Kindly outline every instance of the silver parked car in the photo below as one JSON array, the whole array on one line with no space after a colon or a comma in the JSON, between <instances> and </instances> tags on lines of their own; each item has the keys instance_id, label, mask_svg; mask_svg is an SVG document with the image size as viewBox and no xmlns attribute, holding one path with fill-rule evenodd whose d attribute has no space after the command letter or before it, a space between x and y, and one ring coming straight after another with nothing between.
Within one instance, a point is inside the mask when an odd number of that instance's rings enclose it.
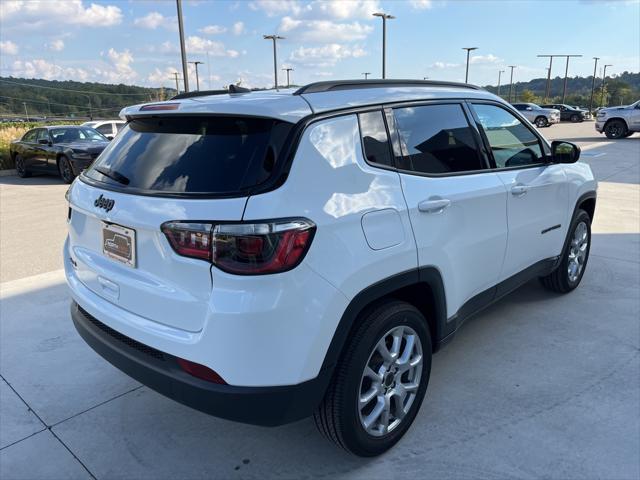
<instances>
[{"instance_id":1,"label":"silver parked car","mask_svg":"<svg viewBox=\"0 0 640 480\"><path fill-rule=\"evenodd\" d=\"M528 120L539 128L549 126L560 121L560 110L548 108L543 108L533 103L514 103L513 106Z\"/></svg>"}]
</instances>

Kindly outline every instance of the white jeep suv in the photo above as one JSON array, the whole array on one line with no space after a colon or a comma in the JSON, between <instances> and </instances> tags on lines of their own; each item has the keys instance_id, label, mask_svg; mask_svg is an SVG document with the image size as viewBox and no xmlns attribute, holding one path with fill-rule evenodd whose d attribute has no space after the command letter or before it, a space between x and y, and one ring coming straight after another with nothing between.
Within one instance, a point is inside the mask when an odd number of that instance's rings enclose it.
<instances>
[{"instance_id":1,"label":"white jeep suv","mask_svg":"<svg viewBox=\"0 0 640 480\"><path fill-rule=\"evenodd\" d=\"M76 180L69 190L68 237L63 250L66 275L73 299L70 313L81 336L102 356L135 379L177 401L219 417L261 425L279 425L313 415L319 429L333 442L360 456L378 455L394 445L410 427L422 403L429 379L432 355L448 342L467 318L536 276L551 290L567 293L580 283L590 251L590 227L596 203L596 183L588 164L577 163L579 148L566 142L548 143L517 111L496 96L470 85L439 82L375 80L313 83L297 90L252 92L234 88L227 94L175 98L166 102L127 107L121 113L129 122L93 165Z\"/></svg>"}]
</instances>

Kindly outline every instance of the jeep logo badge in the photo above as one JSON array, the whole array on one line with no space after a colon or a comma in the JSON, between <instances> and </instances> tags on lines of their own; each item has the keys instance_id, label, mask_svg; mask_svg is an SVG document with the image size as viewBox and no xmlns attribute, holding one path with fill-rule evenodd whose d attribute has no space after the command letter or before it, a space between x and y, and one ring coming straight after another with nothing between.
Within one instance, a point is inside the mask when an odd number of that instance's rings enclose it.
<instances>
[{"instance_id":1,"label":"jeep logo badge","mask_svg":"<svg viewBox=\"0 0 640 480\"><path fill-rule=\"evenodd\" d=\"M107 213L108 212L114 207L115 201L111 199L105 198L102 194L95 200L94 205L95 207L104 209Z\"/></svg>"}]
</instances>

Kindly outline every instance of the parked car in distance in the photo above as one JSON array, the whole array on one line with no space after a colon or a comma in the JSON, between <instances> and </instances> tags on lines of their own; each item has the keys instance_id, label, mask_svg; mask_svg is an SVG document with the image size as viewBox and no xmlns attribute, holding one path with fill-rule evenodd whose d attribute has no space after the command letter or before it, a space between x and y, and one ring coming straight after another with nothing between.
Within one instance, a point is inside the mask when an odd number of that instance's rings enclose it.
<instances>
[{"instance_id":1,"label":"parked car in distance","mask_svg":"<svg viewBox=\"0 0 640 480\"><path fill-rule=\"evenodd\" d=\"M546 104L541 106L544 108L551 108L556 109L560 111L560 121L570 121L574 123L581 122L587 119L588 111L584 110L578 109L569 105L563 104Z\"/></svg>"},{"instance_id":2,"label":"parked car in distance","mask_svg":"<svg viewBox=\"0 0 640 480\"><path fill-rule=\"evenodd\" d=\"M397 443L414 421L426 392L434 353L447 343L466 319L531 279L539 278L550 291L567 294L579 285L587 264L591 242L590 227L596 204L596 182L588 164L577 162L581 149L565 141L547 142L527 119L496 95L463 83L403 80L354 80L313 83L295 90L249 92L234 88L232 95L177 96L168 101L125 108L122 113L129 122L99 158L69 189L68 235L63 252L65 274L72 298L70 313L78 333L98 353L126 373L172 399L213 415L247 423L276 426L313 415L320 433L344 449L361 456L379 455ZM530 342L556 342L555 332L543 332ZM468 399L468 415L475 414L473 399Z\"/></svg>"},{"instance_id":3,"label":"parked car in distance","mask_svg":"<svg viewBox=\"0 0 640 480\"><path fill-rule=\"evenodd\" d=\"M560 113L558 110L551 108L543 108L533 103L513 103L513 107L517 109L524 117L539 128L546 127L559 122L560 120Z\"/></svg>"},{"instance_id":4,"label":"parked car in distance","mask_svg":"<svg viewBox=\"0 0 640 480\"><path fill-rule=\"evenodd\" d=\"M58 173L66 183L71 183L75 177L95 160L108 144L109 140L94 129L81 126L58 125L34 128L26 132L21 139L12 141L10 145L10 154L15 164L16 171L20 177L27 177L34 173Z\"/></svg>"},{"instance_id":5,"label":"parked car in distance","mask_svg":"<svg viewBox=\"0 0 640 480\"><path fill-rule=\"evenodd\" d=\"M124 126L126 122L122 120L102 120L100 121L91 121L83 123L82 126L93 128L110 140L112 140L117 134Z\"/></svg>"},{"instance_id":6,"label":"parked car in distance","mask_svg":"<svg viewBox=\"0 0 640 480\"><path fill-rule=\"evenodd\" d=\"M595 128L598 132L603 133L610 139L615 139L627 137L631 135L635 132L640 132L640 99L633 104L626 106L610 107L597 109Z\"/></svg>"}]
</instances>

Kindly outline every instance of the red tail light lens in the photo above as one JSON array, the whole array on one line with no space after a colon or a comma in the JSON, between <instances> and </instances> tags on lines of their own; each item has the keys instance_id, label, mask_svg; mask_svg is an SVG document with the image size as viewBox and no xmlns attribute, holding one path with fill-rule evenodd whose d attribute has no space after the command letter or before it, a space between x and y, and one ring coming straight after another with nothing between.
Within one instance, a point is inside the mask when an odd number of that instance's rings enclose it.
<instances>
[{"instance_id":1,"label":"red tail light lens","mask_svg":"<svg viewBox=\"0 0 640 480\"><path fill-rule=\"evenodd\" d=\"M225 224L177 222L169 222L163 225L162 229L174 250L180 255L208 260L225 272L236 274L249 275L277 273L286 271L295 267L301 262L309 248L315 232L315 226L311 221L304 219L287 219L273 222Z\"/></svg>"},{"instance_id":2,"label":"red tail light lens","mask_svg":"<svg viewBox=\"0 0 640 480\"><path fill-rule=\"evenodd\" d=\"M203 365L180 358L177 358L177 362L182 369L187 373L197 378L208 381L214 383L227 385L220 375L211 369Z\"/></svg>"}]
</instances>

